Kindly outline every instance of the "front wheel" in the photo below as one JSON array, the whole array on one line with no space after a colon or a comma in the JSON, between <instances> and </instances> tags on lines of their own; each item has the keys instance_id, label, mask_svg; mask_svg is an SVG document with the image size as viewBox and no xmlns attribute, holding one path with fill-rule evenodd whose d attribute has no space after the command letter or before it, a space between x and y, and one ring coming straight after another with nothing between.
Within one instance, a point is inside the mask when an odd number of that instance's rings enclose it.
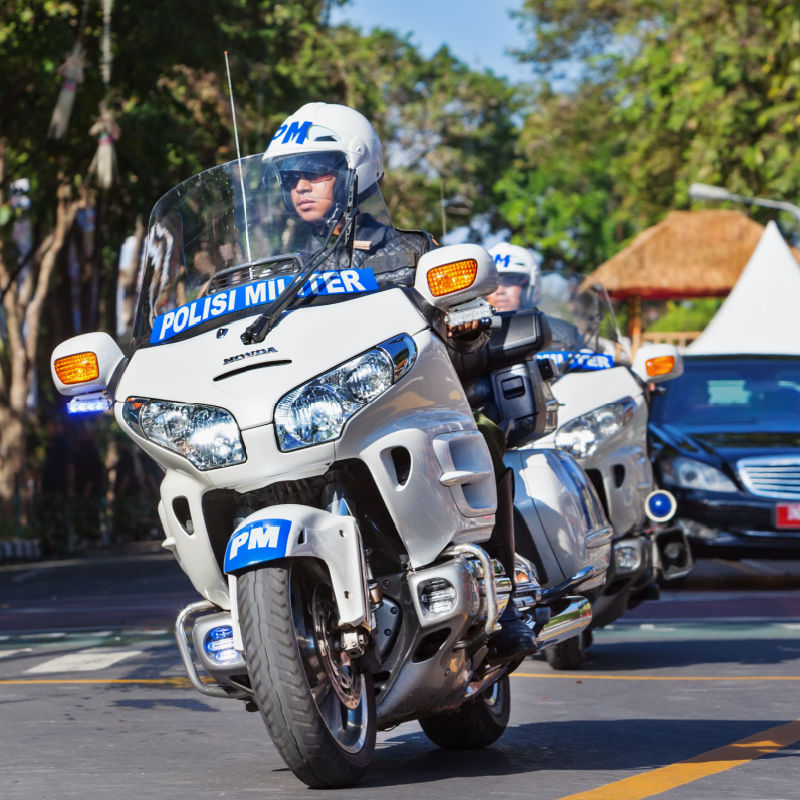
<instances>
[{"instance_id":1,"label":"front wheel","mask_svg":"<svg viewBox=\"0 0 800 800\"><path fill-rule=\"evenodd\" d=\"M336 624L338 614L329 574L320 562L304 558L250 571L240 576L238 586L240 618L248 668L255 699L273 742L286 763L298 778L313 788L339 788L357 783L369 764L375 749L376 728L375 700L372 676L359 670L341 649Z\"/></svg>"},{"instance_id":2,"label":"front wheel","mask_svg":"<svg viewBox=\"0 0 800 800\"><path fill-rule=\"evenodd\" d=\"M429 739L442 748L463 750L484 748L495 742L506 729L510 714L510 682L507 673L476 698L469 701L453 712L447 712L423 718L418 721Z\"/></svg>"}]
</instances>

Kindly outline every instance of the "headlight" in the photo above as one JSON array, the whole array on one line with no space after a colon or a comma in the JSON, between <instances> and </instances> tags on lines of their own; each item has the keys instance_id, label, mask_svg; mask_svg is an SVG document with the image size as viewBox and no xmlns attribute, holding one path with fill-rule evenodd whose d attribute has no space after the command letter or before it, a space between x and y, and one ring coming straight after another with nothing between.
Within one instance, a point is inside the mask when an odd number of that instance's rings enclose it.
<instances>
[{"instance_id":1,"label":"headlight","mask_svg":"<svg viewBox=\"0 0 800 800\"><path fill-rule=\"evenodd\" d=\"M400 377L410 369L416 355L416 349L410 337L403 335L382 344L336 368L313 379L283 396L277 404L274 417L279 447L283 452L333 440L340 436L345 424L355 413L384 392Z\"/></svg>"},{"instance_id":2,"label":"headlight","mask_svg":"<svg viewBox=\"0 0 800 800\"><path fill-rule=\"evenodd\" d=\"M556 447L579 459L588 457L594 454L602 443L618 433L633 416L635 409L635 403L632 398L628 397L621 401L603 405L567 423L556 432L555 441Z\"/></svg>"},{"instance_id":3,"label":"headlight","mask_svg":"<svg viewBox=\"0 0 800 800\"><path fill-rule=\"evenodd\" d=\"M718 469L705 463L684 457L673 457L660 460L663 483L687 489L734 493L738 491L734 483Z\"/></svg>"},{"instance_id":4,"label":"headlight","mask_svg":"<svg viewBox=\"0 0 800 800\"><path fill-rule=\"evenodd\" d=\"M128 397L123 408L123 417L137 432L153 442L186 458L199 470L207 470L244 462L246 457L239 429L232 415L227 410L214 406L191 404Z\"/></svg>"}]
</instances>

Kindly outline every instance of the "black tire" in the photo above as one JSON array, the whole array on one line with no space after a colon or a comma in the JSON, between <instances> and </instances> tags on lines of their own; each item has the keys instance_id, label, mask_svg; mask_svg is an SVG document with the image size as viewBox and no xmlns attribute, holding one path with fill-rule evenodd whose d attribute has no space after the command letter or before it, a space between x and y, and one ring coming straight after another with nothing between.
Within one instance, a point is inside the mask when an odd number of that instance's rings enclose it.
<instances>
[{"instance_id":1,"label":"black tire","mask_svg":"<svg viewBox=\"0 0 800 800\"><path fill-rule=\"evenodd\" d=\"M338 788L352 785L361 778L373 757L377 727L372 674L360 672L353 664L344 665L335 646L336 633L329 623L336 618L336 607L329 576L321 563L308 557L250 571L240 576L238 584L239 611L249 675L257 704L273 742L286 763L298 778L312 788ZM328 647L320 648L319 643L323 638Z\"/></svg>"},{"instance_id":2,"label":"black tire","mask_svg":"<svg viewBox=\"0 0 800 800\"><path fill-rule=\"evenodd\" d=\"M592 642L592 633L585 630L575 637L545 648L544 653L548 663L554 670L577 670L585 663L586 657L585 652Z\"/></svg>"},{"instance_id":3,"label":"black tire","mask_svg":"<svg viewBox=\"0 0 800 800\"><path fill-rule=\"evenodd\" d=\"M454 712L447 712L419 719L421 727L430 740L440 747L455 750L471 750L484 748L494 743L504 732L508 724L510 712L510 682L507 673L476 698L467 702Z\"/></svg>"}]
</instances>

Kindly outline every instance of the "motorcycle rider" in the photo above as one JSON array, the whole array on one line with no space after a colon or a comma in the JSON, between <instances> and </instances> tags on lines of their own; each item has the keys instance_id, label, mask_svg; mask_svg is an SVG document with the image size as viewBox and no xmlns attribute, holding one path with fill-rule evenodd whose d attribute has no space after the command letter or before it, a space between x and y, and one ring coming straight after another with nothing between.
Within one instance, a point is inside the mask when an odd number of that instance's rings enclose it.
<instances>
[{"instance_id":1,"label":"motorcycle rider","mask_svg":"<svg viewBox=\"0 0 800 800\"><path fill-rule=\"evenodd\" d=\"M352 266L372 268L379 287L413 286L415 267L420 256L439 245L428 232L395 229L385 213L379 186L384 174L381 142L371 123L359 112L346 106L318 102L304 105L282 123L273 137L264 155L265 180L279 180L285 207L301 221L318 250L332 233L344 233L340 228L350 189L348 170L355 169L358 211L354 225ZM498 504L495 526L486 547L487 552L502 563L514 584L513 476L501 461L506 442L503 432L485 417L477 420L491 453L498 485ZM492 636L489 645L496 660L511 660L536 652L535 637L511 601L500 619L501 629ZM457 369L463 358L485 346L488 339L487 326L476 321L447 330L448 345Z\"/></svg>"},{"instance_id":2,"label":"motorcycle rider","mask_svg":"<svg viewBox=\"0 0 800 800\"><path fill-rule=\"evenodd\" d=\"M495 261L499 277L499 284L496 291L487 296L487 301L495 307L498 312L509 312L538 305L541 295L541 273L537 259L529 249L502 241L494 246L488 251ZM554 343L559 342L568 349L580 349L582 342L578 329L567 321L547 315Z\"/></svg>"},{"instance_id":3,"label":"motorcycle rider","mask_svg":"<svg viewBox=\"0 0 800 800\"><path fill-rule=\"evenodd\" d=\"M540 271L537 259L531 251L526 248L505 242L501 242L488 249L498 270L499 284L497 290L486 298L499 312L519 310L519 308L536 306L540 293Z\"/></svg>"}]
</instances>

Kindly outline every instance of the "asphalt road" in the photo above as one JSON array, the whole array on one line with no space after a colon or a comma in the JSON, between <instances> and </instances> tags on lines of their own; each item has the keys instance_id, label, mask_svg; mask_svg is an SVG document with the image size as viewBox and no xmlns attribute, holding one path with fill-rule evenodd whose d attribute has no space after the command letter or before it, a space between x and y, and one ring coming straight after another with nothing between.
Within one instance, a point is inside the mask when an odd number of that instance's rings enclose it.
<instances>
[{"instance_id":1,"label":"asphalt road","mask_svg":"<svg viewBox=\"0 0 800 800\"><path fill-rule=\"evenodd\" d=\"M513 710L509 728L496 744L481 752L450 753L431 745L415 722L381 733L376 757L363 783L347 794L388 798L462 798L471 796L547 800L628 800L658 796L670 800L793 800L799 796L800 738L800 570L795 564L701 562L685 586L639 607L608 628L597 632L587 665L578 672L556 673L540 658L527 659L512 677ZM178 607L194 599L190 585L167 556L139 556L0 568L0 797L7 800L47 797L84 799L304 797L310 793L284 766L268 739L259 715L245 712L241 702L203 697L187 686L169 629Z\"/></svg>"}]
</instances>

